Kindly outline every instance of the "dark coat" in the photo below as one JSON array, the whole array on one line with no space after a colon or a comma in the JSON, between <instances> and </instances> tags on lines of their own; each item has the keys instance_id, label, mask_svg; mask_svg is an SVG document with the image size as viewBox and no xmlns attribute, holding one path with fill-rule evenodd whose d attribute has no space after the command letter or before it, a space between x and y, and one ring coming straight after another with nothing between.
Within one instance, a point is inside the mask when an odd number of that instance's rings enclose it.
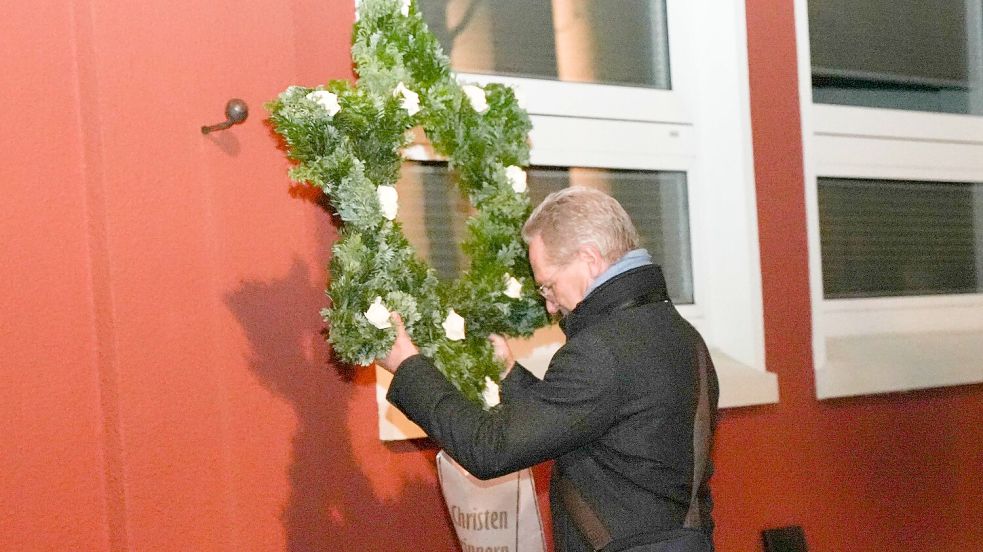
<instances>
[{"instance_id":1,"label":"dark coat","mask_svg":"<svg viewBox=\"0 0 983 552\"><path fill-rule=\"evenodd\" d=\"M566 317L563 328L568 341L554 356L542 382L518 364L502 382L502 404L487 411L464 398L424 357L417 355L402 362L391 384L387 399L420 426L466 469L479 478L492 478L556 458L553 476L569 479L603 520L615 540L640 533L681 528L688 507L693 477L693 427L696 404L696 351L705 346L698 333L667 300L626 308L622 306L646 294L665 295L665 282L659 267L648 265L625 272L599 286ZM551 485L551 504L556 552L577 552L590 550L553 490L557 485ZM704 530L712 531L708 486L701 486ZM710 405L717 405L717 379L711 368L709 380Z\"/></svg>"}]
</instances>

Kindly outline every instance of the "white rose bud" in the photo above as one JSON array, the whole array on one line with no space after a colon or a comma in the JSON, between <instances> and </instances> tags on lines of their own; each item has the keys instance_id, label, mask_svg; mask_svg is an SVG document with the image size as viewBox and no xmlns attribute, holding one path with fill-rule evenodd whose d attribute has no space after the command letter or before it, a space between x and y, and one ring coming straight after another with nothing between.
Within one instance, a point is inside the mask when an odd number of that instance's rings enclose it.
<instances>
[{"instance_id":1,"label":"white rose bud","mask_svg":"<svg viewBox=\"0 0 983 552\"><path fill-rule=\"evenodd\" d=\"M407 88L403 82L399 82L393 92L393 97L401 97L401 107L407 111L410 117L420 111L419 95L408 88Z\"/></svg>"},{"instance_id":2,"label":"white rose bud","mask_svg":"<svg viewBox=\"0 0 983 552\"><path fill-rule=\"evenodd\" d=\"M394 220L398 211L398 193L394 186L379 186L376 191L378 201L384 217L388 220Z\"/></svg>"},{"instance_id":3,"label":"white rose bud","mask_svg":"<svg viewBox=\"0 0 983 552\"><path fill-rule=\"evenodd\" d=\"M505 275L506 281L506 288L504 292L505 295L511 298L518 299L521 297L522 284L515 278L508 274Z\"/></svg>"},{"instance_id":4,"label":"white rose bud","mask_svg":"<svg viewBox=\"0 0 983 552\"><path fill-rule=\"evenodd\" d=\"M480 87L476 85L469 85L471 84L462 86L462 90L465 94L474 110L480 113L488 109L488 104L485 95L485 91Z\"/></svg>"},{"instance_id":5,"label":"white rose bud","mask_svg":"<svg viewBox=\"0 0 983 552\"><path fill-rule=\"evenodd\" d=\"M488 407L494 407L500 403L500 386L494 382L491 378L486 376L485 381L485 387L482 393L483 400Z\"/></svg>"},{"instance_id":6,"label":"white rose bud","mask_svg":"<svg viewBox=\"0 0 983 552\"><path fill-rule=\"evenodd\" d=\"M446 337L452 341L457 341L465 339L465 320L452 309L450 309L446 318L442 324Z\"/></svg>"},{"instance_id":7,"label":"white rose bud","mask_svg":"<svg viewBox=\"0 0 983 552\"><path fill-rule=\"evenodd\" d=\"M382 329L386 329L392 327L390 316L391 314L387 307L382 304L382 298L378 295L374 302L364 314L370 323L377 328Z\"/></svg>"},{"instance_id":8,"label":"white rose bud","mask_svg":"<svg viewBox=\"0 0 983 552\"><path fill-rule=\"evenodd\" d=\"M337 95L328 91L318 90L320 91L313 91L306 95L306 98L319 104L327 111L330 116L333 116L340 111L341 107L338 101Z\"/></svg>"},{"instance_id":9,"label":"white rose bud","mask_svg":"<svg viewBox=\"0 0 983 552\"><path fill-rule=\"evenodd\" d=\"M506 168L505 172L507 178L511 184L513 190L517 193L524 193L527 189L527 174L522 168L513 165Z\"/></svg>"},{"instance_id":10,"label":"white rose bud","mask_svg":"<svg viewBox=\"0 0 983 552\"><path fill-rule=\"evenodd\" d=\"M409 16L410 0L401 0L400 5L400 11L403 16Z\"/></svg>"}]
</instances>

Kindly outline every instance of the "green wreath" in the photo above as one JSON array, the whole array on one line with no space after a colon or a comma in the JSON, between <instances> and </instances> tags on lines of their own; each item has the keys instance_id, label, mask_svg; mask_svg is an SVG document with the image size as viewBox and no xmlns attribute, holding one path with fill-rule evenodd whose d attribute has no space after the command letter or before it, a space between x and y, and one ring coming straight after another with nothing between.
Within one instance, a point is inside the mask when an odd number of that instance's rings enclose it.
<instances>
[{"instance_id":1,"label":"green wreath","mask_svg":"<svg viewBox=\"0 0 983 552\"><path fill-rule=\"evenodd\" d=\"M334 351L345 362L365 365L388 354L396 335L388 320L389 311L400 312L409 333L419 348L456 387L472 400L481 402L484 392L495 387L502 369L487 338L490 333L525 337L549 321L536 291L520 229L530 210L522 166L528 165L530 120L509 87L492 83L483 87L459 84L435 37L428 30L415 5L408 0L362 0L354 28L352 54L358 76L357 86L339 79L313 89L292 85L267 105L275 130L284 138L290 158L298 163L290 170L291 179L323 189L343 224L330 261L329 307L322 311ZM407 132L418 126L423 128L436 151L446 158L460 189L477 211L467 222L467 236L461 248L470 260L469 268L454 282L441 281L429 265L418 258L394 218L399 201L395 186L403 159L400 152L411 142Z\"/></svg>"}]
</instances>

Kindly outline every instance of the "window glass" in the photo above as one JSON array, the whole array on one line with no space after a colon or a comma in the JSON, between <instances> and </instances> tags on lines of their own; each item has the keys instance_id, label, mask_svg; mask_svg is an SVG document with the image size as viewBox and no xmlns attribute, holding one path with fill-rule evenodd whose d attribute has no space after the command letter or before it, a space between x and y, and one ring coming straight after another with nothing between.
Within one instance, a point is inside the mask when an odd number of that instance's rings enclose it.
<instances>
[{"instance_id":1,"label":"window glass","mask_svg":"<svg viewBox=\"0 0 983 552\"><path fill-rule=\"evenodd\" d=\"M983 26L980 0L938 0L931 2L919 0L808 0L813 97L816 103L979 115L983 114Z\"/></svg>"},{"instance_id":2,"label":"window glass","mask_svg":"<svg viewBox=\"0 0 983 552\"><path fill-rule=\"evenodd\" d=\"M600 2L588 0L554 0L550 2L523 0L418 0L418 5L431 31L436 35L456 71L584 82L627 85L670 89L669 59L665 0L620 0L616 2Z\"/></svg>"},{"instance_id":3,"label":"window glass","mask_svg":"<svg viewBox=\"0 0 983 552\"><path fill-rule=\"evenodd\" d=\"M458 191L445 164L440 162L404 162L397 187L399 198L399 207L396 220L401 223L405 235L421 257L430 263L442 280L456 279L466 267L467 260L459 248L466 236L465 222L472 212L469 202Z\"/></svg>"},{"instance_id":4,"label":"window glass","mask_svg":"<svg viewBox=\"0 0 983 552\"><path fill-rule=\"evenodd\" d=\"M601 189L618 199L635 223L642 240L642 246L648 249L656 263L663 266L670 295L677 304L693 303L692 267L690 245L686 173L673 171L645 171L580 168L533 167L528 170L529 197L535 206L550 193L571 185L579 185ZM402 177L398 185L400 200L399 220L407 237L423 258L427 259L442 278L455 278L465 268L467 260L458 248L466 233L465 220L469 216L470 206L453 185L445 164L409 162L404 164Z\"/></svg>"},{"instance_id":5,"label":"window glass","mask_svg":"<svg viewBox=\"0 0 983 552\"><path fill-rule=\"evenodd\" d=\"M818 191L824 292L826 299L842 298L976 293L983 292L983 184L835 178L820 178Z\"/></svg>"}]
</instances>

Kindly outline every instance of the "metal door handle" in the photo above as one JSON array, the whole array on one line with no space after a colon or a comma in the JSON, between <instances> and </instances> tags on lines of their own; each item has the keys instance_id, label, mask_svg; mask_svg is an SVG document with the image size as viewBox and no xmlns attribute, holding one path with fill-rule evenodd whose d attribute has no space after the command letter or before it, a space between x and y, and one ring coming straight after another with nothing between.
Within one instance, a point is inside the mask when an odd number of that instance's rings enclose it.
<instances>
[{"instance_id":1,"label":"metal door handle","mask_svg":"<svg viewBox=\"0 0 983 552\"><path fill-rule=\"evenodd\" d=\"M228 101L225 109L225 113L227 120L221 123L208 126L202 126L201 131L204 135L214 131L223 130L228 128L235 124L245 121L248 116L248 106L243 100L235 98Z\"/></svg>"}]
</instances>

